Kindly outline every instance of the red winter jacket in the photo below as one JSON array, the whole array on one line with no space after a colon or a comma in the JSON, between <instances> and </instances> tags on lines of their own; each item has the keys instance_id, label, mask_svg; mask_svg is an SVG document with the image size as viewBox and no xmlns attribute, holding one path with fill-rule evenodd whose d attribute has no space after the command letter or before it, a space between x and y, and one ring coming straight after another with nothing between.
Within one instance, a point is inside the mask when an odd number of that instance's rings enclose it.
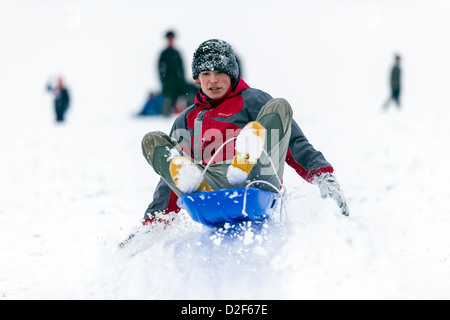
<instances>
[{"instance_id":1,"label":"red winter jacket","mask_svg":"<svg viewBox=\"0 0 450 320\"><path fill-rule=\"evenodd\" d=\"M255 120L260 110L272 97L268 94L259 90L251 88L240 78L237 83L231 87L222 99L211 101L200 89L196 96L195 103L178 116L173 125L170 135L178 140L184 152L193 158L206 164L209 160L208 155L203 160L203 155L214 154L214 150L230 138L236 136L247 123ZM325 172L333 172L332 166L328 163L320 152L315 150L306 138L297 123L293 119L291 127L291 136L286 161L306 181L311 182L315 176ZM154 194L153 199L145 213L144 222L151 222L156 213L161 212L166 214L170 212L176 212L180 210L176 203L177 197L165 182L161 179ZM223 148L219 155L214 155L214 163L234 158L234 143L229 143L230 147ZM184 132L182 137L178 132ZM186 137L187 130L190 134Z\"/></svg>"}]
</instances>

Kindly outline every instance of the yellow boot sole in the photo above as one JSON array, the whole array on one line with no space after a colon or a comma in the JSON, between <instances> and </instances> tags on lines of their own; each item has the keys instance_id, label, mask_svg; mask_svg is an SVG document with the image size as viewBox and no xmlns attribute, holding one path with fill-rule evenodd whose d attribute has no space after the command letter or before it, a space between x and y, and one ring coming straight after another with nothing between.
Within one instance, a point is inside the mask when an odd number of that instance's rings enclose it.
<instances>
[{"instance_id":1,"label":"yellow boot sole","mask_svg":"<svg viewBox=\"0 0 450 320\"><path fill-rule=\"evenodd\" d=\"M254 166L259 159L264 149L265 137L265 128L259 123L254 121L247 124L242 130L236 139L235 154L233 161L228 170L227 177L230 184L235 185L243 183Z\"/></svg>"},{"instance_id":2,"label":"yellow boot sole","mask_svg":"<svg viewBox=\"0 0 450 320\"><path fill-rule=\"evenodd\" d=\"M201 170L189 159L181 156L173 158L169 167L170 173L177 187L184 193L188 193L208 191L212 191L211 187L204 181Z\"/></svg>"}]
</instances>

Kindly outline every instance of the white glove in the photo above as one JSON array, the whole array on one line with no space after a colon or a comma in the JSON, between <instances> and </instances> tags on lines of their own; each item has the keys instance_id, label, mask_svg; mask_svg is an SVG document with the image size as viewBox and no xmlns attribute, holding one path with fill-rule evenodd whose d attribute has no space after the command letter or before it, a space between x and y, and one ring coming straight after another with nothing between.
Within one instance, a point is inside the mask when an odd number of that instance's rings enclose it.
<instances>
[{"instance_id":1,"label":"white glove","mask_svg":"<svg viewBox=\"0 0 450 320\"><path fill-rule=\"evenodd\" d=\"M330 173L324 173L317 177L314 182L318 185L321 195L323 199L330 197L334 199L337 203L343 215L348 216L349 212L345 198L337 181L335 177Z\"/></svg>"}]
</instances>

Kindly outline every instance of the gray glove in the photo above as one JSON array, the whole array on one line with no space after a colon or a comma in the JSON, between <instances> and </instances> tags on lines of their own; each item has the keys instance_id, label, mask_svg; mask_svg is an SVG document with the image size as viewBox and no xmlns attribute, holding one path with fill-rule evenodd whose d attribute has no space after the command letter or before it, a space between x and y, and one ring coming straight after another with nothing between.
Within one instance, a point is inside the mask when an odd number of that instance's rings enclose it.
<instances>
[{"instance_id":1,"label":"gray glove","mask_svg":"<svg viewBox=\"0 0 450 320\"><path fill-rule=\"evenodd\" d=\"M337 203L343 215L348 216L349 212L345 198L337 181L335 177L330 173L323 173L313 181L317 184L320 190L321 196L324 199L330 197L334 199Z\"/></svg>"}]
</instances>

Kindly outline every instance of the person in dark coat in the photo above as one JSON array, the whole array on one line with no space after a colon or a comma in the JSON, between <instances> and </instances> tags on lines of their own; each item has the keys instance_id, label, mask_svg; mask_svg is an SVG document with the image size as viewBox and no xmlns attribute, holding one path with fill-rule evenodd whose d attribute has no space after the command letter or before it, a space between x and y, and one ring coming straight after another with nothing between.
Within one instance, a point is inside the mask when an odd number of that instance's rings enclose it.
<instances>
[{"instance_id":1,"label":"person in dark coat","mask_svg":"<svg viewBox=\"0 0 450 320\"><path fill-rule=\"evenodd\" d=\"M47 90L53 92L54 96L54 108L57 122L64 122L65 118L65 114L69 108L70 104L70 98L68 90L65 86L62 77L58 77L57 82L55 88L50 84L47 85Z\"/></svg>"},{"instance_id":2,"label":"person in dark coat","mask_svg":"<svg viewBox=\"0 0 450 320\"><path fill-rule=\"evenodd\" d=\"M163 116L169 116L174 112L177 99L186 93L186 84L185 80L183 63L180 52L174 48L175 34L172 30L166 33L167 47L161 54L158 63L158 67L160 79L162 86L162 91L165 99L162 111Z\"/></svg>"},{"instance_id":3,"label":"person in dark coat","mask_svg":"<svg viewBox=\"0 0 450 320\"><path fill-rule=\"evenodd\" d=\"M401 83L401 57L397 54L395 58L395 63L391 71L390 79L390 83L391 95L386 103L385 103L384 107L385 111L389 106L392 100L393 101L394 101L398 108L399 110L401 105L400 103Z\"/></svg>"}]
</instances>

